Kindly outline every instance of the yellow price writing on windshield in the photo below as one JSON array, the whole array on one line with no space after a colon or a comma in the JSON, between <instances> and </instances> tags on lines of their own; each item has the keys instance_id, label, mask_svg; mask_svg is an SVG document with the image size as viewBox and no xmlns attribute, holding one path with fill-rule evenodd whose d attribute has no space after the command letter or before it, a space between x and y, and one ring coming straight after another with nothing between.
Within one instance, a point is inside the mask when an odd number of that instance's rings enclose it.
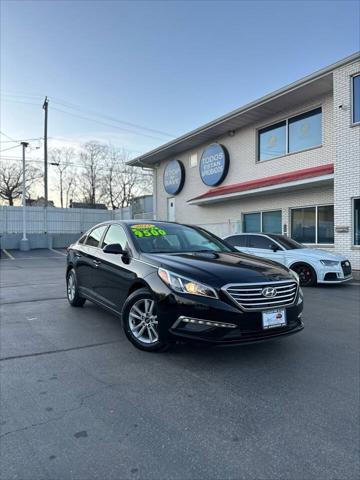
<instances>
[{"instance_id":1,"label":"yellow price writing on windshield","mask_svg":"<svg viewBox=\"0 0 360 480\"><path fill-rule=\"evenodd\" d=\"M141 224L143 225L135 225L131 226L131 229L135 236L139 238L146 237L164 235L168 234L165 230L160 228L153 225Z\"/></svg>"}]
</instances>

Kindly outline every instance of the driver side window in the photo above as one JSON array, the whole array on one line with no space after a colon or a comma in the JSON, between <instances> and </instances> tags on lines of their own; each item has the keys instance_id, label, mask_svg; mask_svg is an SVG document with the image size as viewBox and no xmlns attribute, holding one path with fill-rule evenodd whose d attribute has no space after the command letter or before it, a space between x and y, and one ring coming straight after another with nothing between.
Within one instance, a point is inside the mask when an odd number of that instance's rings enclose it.
<instances>
[{"instance_id":1,"label":"driver side window","mask_svg":"<svg viewBox=\"0 0 360 480\"><path fill-rule=\"evenodd\" d=\"M279 248L276 245L273 241L266 237L258 235L248 235L248 246L249 248L253 248L271 250L275 247Z\"/></svg>"},{"instance_id":2,"label":"driver side window","mask_svg":"<svg viewBox=\"0 0 360 480\"><path fill-rule=\"evenodd\" d=\"M102 243L102 247L103 249L106 245L113 244L119 244L122 248L124 251L127 245L127 238L126 234L124 230L121 226L117 224L112 224L114 225L110 225L109 229L107 230L106 234Z\"/></svg>"}]
</instances>

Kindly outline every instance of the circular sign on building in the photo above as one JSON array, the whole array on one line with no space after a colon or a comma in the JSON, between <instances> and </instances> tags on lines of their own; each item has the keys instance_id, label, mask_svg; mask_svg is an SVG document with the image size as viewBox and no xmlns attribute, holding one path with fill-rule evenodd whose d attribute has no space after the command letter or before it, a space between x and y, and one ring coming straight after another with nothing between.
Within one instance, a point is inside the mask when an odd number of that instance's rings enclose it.
<instances>
[{"instance_id":1,"label":"circular sign on building","mask_svg":"<svg viewBox=\"0 0 360 480\"><path fill-rule=\"evenodd\" d=\"M184 184L185 178L185 169L182 163L178 160L171 160L167 165L164 171L163 181L164 187L166 192L171 195L175 195L179 193L182 189Z\"/></svg>"},{"instance_id":2,"label":"circular sign on building","mask_svg":"<svg viewBox=\"0 0 360 480\"><path fill-rule=\"evenodd\" d=\"M225 178L228 172L229 164L229 156L228 152L225 147L219 144L210 144L204 151L201 157L199 169L200 169L200 176L204 184L210 186L215 186L221 183Z\"/></svg>"}]
</instances>

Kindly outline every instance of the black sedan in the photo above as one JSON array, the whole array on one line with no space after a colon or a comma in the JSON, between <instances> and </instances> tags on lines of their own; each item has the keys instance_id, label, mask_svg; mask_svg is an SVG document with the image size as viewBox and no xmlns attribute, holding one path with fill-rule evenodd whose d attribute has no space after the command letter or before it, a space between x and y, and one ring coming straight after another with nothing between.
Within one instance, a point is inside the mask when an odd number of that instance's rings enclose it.
<instances>
[{"instance_id":1,"label":"black sedan","mask_svg":"<svg viewBox=\"0 0 360 480\"><path fill-rule=\"evenodd\" d=\"M174 341L199 341L211 344L238 344L259 341L298 332L304 327L301 318L303 307L303 296L295 273L273 261L260 259L241 253L221 239L201 228L167 222L113 221L95 226L68 248L66 277L68 300L73 307L81 307L87 299L121 316L124 331L130 341L138 348L149 351L161 350Z\"/></svg>"}]
</instances>

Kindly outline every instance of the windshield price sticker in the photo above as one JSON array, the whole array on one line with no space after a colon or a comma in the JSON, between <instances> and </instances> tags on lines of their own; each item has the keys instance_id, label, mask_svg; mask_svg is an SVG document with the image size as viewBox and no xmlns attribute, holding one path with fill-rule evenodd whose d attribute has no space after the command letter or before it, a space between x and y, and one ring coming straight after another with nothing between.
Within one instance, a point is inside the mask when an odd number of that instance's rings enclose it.
<instances>
[{"instance_id":1,"label":"windshield price sticker","mask_svg":"<svg viewBox=\"0 0 360 480\"><path fill-rule=\"evenodd\" d=\"M137 224L139 225L135 225L131 226L131 229L135 236L140 238L145 236L146 237L154 236L165 235L167 234L166 230L160 228L154 225L150 224Z\"/></svg>"}]
</instances>

